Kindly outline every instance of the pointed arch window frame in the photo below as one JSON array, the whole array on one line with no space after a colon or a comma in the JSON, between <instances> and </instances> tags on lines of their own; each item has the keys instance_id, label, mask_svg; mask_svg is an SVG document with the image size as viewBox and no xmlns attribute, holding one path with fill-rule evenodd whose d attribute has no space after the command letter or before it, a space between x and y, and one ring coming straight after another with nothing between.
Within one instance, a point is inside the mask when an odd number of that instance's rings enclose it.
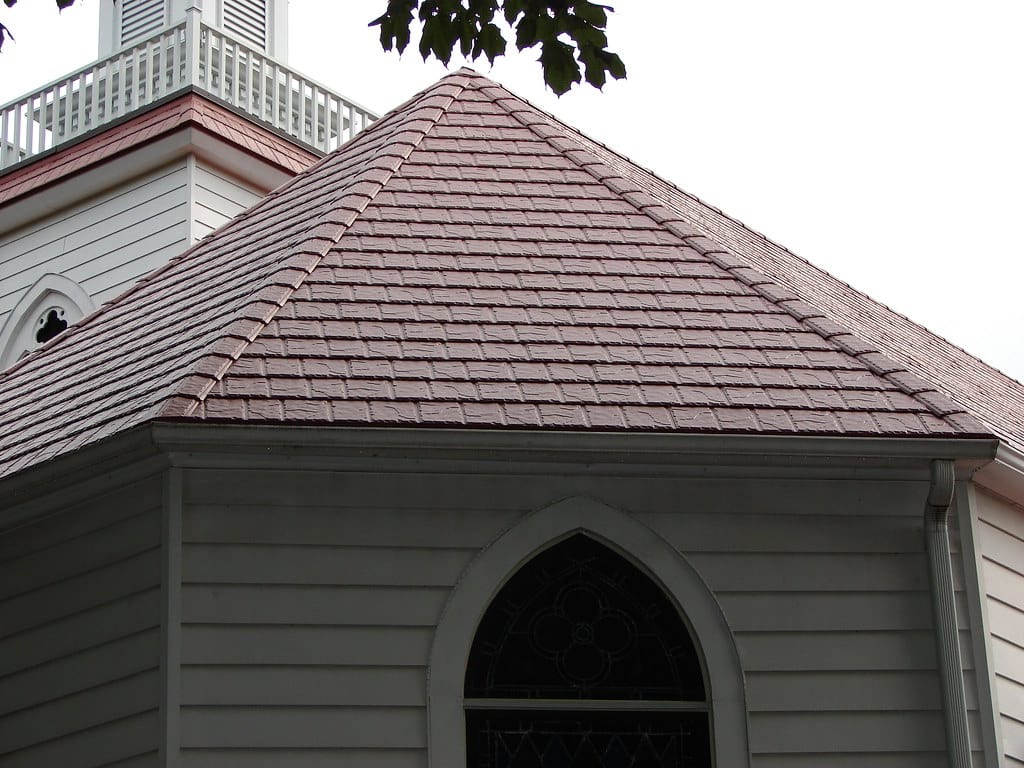
<instances>
[{"instance_id":1,"label":"pointed arch window frame","mask_svg":"<svg viewBox=\"0 0 1024 768\"><path fill-rule=\"evenodd\" d=\"M572 498L538 511L511 527L471 562L451 593L442 612L428 662L427 694L428 716L428 765L433 768L467 768L466 745L466 701L463 694L466 668L479 621L503 585L533 557L556 542L577 533L589 535L638 566L657 583L685 617L703 657L713 765L722 768L750 766L744 677L735 640L719 604L694 568L658 534L631 516L589 499Z\"/></svg>"},{"instance_id":2,"label":"pointed arch window frame","mask_svg":"<svg viewBox=\"0 0 1024 768\"><path fill-rule=\"evenodd\" d=\"M68 320L69 325L79 320L94 311L95 304L87 292L77 283L65 276L53 273L46 273L23 293L22 297L7 317L0 331L0 370L6 369L18 361L25 350L30 351L44 344L33 344L26 346L21 341L28 326L33 326L41 310L51 296L56 304L72 312Z\"/></svg>"}]
</instances>

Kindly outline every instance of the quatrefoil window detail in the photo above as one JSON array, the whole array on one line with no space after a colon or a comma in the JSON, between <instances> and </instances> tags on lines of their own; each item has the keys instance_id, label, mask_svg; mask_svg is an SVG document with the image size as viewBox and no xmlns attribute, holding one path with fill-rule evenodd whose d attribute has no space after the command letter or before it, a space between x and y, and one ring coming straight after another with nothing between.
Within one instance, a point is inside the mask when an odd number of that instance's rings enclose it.
<instances>
[{"instance_id":1,"label":"quatrefoil window detail","mask_svg":"<svg viewBox=\"0 0 1024 768\"><path fill-rule=\"evenodd\" d=\"M556 661L560 672L565 678L586 685L595 683L606 675L614 661L621 659L631 650L636 640L636 627L629 615L610 606L595 589L585 585L570 585L562 589L556 598L554 606L540 613L533 621L530 636L534 647L540 654Z\"/></svg>"},{"instance_id":2,"label":"quatrefoil window detail","mask_svg":"<svg viewBox=\"0 0 1024 768\"><path fill-rule=\"evenodd\" d=\"M466 677L466 697L645 699L697 701L705 699L701 662L683 619L658 586L638 568L593 539L578 533L539 554L504 585L481 620L472 649Z\"/></svg>"},{"instance_id":3,"label":"quatrefoil window detail","mask_svg":"<svg viewBox=\"0 0 1024 768\"><path fill-rule=\"evenodd\" d=\"M465 681L468 768L584 768L708 768L710 764L709 712L699 655L680 612L651 578L611 549L585 535L578 533L540 553L509 579L483 615L472 646Z\"/></svg>"}]
</instances>

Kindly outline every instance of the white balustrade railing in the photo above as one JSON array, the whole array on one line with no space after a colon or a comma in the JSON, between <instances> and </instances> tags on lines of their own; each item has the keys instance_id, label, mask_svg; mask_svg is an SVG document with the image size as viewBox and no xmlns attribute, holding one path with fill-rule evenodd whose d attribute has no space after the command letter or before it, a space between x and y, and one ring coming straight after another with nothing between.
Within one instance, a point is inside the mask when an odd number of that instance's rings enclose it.
<instances>
[{"instance_id":1,"label":"white balustrade railing","mask_svg":"<svg viewBox=\"0 0 1024 768\"><path fill-rule=\"evenodd\" d=\"M187 21L57 81L0 108L0 171L113 121L164 97L189 89L201 92L265 123L309 147L325 153L335 149L371 123L377 116L251 47L199 22L195 13Z\"/></svg>"}]
</instances>

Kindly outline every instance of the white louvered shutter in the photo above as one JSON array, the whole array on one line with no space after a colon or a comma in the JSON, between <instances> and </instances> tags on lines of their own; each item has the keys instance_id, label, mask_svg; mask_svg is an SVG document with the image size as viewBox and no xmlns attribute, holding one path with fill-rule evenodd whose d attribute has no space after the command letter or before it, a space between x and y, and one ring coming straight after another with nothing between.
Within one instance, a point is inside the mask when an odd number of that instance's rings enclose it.
<instances>
[{"instance_id":1,"label":"white louvered shutter","mask_svg":"<svg viewBox=\"0 0 1024 768\"><path fill-rule=\"evenodd\" d=\"M260 51L267 51L267 0L223 0L223 28L231 35L249 44Z\"/></svg>"},{"instance_id":2,"label":"white louvered shutter","mask_svg":"<svg viewBox=\"0 0 1024 768\"><path fill-rule=\"evenodd\" d=\"M122 47L155 34L165 25L165 0L122 0L120 24L120 43Z\"/></svg>"}]
</instances>

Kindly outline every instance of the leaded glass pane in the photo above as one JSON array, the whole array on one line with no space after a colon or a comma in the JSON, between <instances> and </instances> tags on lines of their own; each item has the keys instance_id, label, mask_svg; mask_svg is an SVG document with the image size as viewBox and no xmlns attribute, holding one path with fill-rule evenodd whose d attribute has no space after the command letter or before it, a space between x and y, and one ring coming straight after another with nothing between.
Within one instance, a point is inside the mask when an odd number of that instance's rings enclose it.
<instances>
[{"instance_id":1,"label":"leaded glass pane","mask_svg":"<svg viewBox=\"0 0 1024 768\"><path fill-rule=\"evenodd\" d=\"M500 591L482 619L475 638L466 675L465 696L472 698L638 699L704 701L705 694L699 658L683 620L659 587L645 574L605 546L580 533L542 552L512 577Z\"/></svg>"},{"instance_id":2,"label":"leaded glass pane","mask_svg":"<svg viewBox=\"0 0 1024 768\"><path fill-rule=\"evenodd\" d=\"M536 712L479 710L467 712L468 765L474 768L707 768L710 764L708 738L708 714L703 712Z\"/></svg>"}]
</instances>

